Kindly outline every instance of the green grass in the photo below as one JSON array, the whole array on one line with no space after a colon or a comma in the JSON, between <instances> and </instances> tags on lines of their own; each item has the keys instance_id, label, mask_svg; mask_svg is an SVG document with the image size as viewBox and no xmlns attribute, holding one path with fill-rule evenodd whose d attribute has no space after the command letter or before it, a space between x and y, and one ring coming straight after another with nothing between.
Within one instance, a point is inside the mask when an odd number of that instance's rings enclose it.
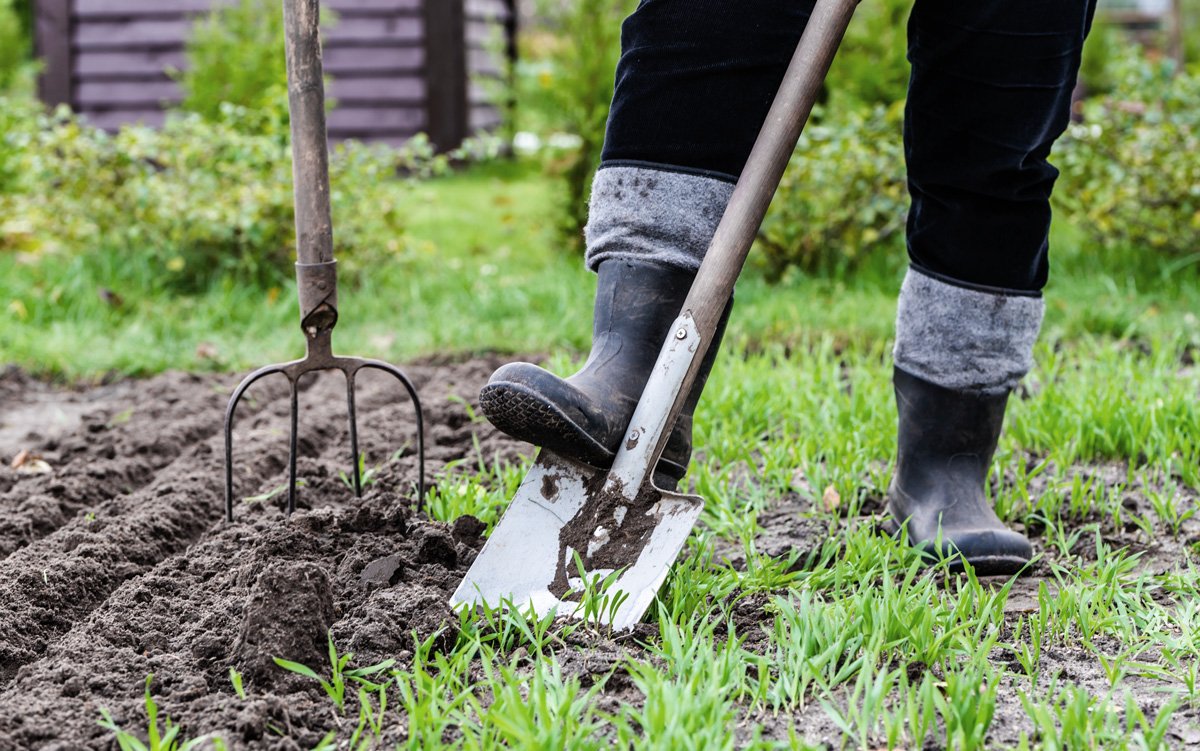
<instances>
[{"instance_id":1,"label":"green grass","mask_svg":"<svg viewBox=\"0 0 1200 751\"><path fill-rule=\"evenodd\" d=\"M339 350L405 360L434 353L581 351L590 333L590 277L576 255L563 251L552 226L553 185L532 164L500 162L422 183L403 194L406 231L376 265L340 292L341 318L334 338ZM229 278L198 295L171 296L159 282L163 269L104 250L78 255L47 254L31 258L15 253L0 254L0 350L4 359L37 373L83 380L111 373L145 375L168 369L207 370L245 369L303 353L293 284L263 291ZM1055 275L1049 289L1046 342L1093 337L1176 353L1200 345L1200 296L1191 266L1178 270L1143 254L1105 260L1082 248L1072 232L1055 229ZM753 352L777 343L790 352L829 339L838 351L884 351L892 335L896 294L903 271L903 258L876 256L851 280L793 277L773 286L751 270L739 283L730 339Z\"/></svg>"},{"instance_id":2,"label":"green grass","mask_svg":"<svg viewBox=\"0 0 1200 751\"><path fill-rule=\"evenodd\" d=\"M651 612L649 630L616 646L603 629L496 611L461 623L453 648L438 652L435 637L415 646L413 658L355 682L336 656L313 676L332 687L347 715L326 746L367 748L386 726L404 723L404 748L807 748L827 739L836 748L1164 748L1200 705L1200 576L1188 536L1200 486L1200 373L1192 363L1200 343L1200 294L1195 267L1172 265L1143 252L1093 254L1068 227L1054 228L1054 272L1037 366L1013 404L989 484L1000 515L1039 534L1038 584L988 582L921 569L908 547L879 535L860 511L875 507L888 485L895 447L889 352L903 258L874 258L850 280L792 277L773 287L752 269L740 283L729 343L715 370L697 419L697 454L688 480L707 500L704 516ZM339 349L401 360L433 354L496 351L545 353L559 372L576 365L588 342L591 280L578 259L558 250L548 214L551 184L527 164L493 164L417 185L407 200L407 227L394 258L342 293ZM103 252L77 258L0 256L1 359L43 374L89 379L112 372L146 374L168 368L236 370L300 354L292 287L260 292L230 282L191 298L152 294L154 269L131 269ZM471 513L492 524L526 469L477 453L443 478L427 507L440 520ZM811 553L773 560L755 547L762 516L784 496L828 536ZM572 652L599 643L617 651L620 659L586 680L566 667ZM125 302L116 308L100 299L98 289L113 289ZM1157 545L1169 546L1173 557L1153 559ZM601 697L619 685L622 705ZM1081 659L1065 674L1063 654Z\"/></svg>"}]
</instances>

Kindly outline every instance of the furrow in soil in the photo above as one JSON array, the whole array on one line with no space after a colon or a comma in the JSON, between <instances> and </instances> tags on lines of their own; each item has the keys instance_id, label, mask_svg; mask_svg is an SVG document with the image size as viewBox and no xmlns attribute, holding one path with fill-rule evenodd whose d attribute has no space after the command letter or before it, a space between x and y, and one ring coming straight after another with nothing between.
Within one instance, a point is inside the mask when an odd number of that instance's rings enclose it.
<instances>
[{"instance_id":1,"label":"furrow in soil","mask_svg":"<svg viewBox=\"0 0 1200 751\"><path fill-rule=\"evenodd\" d=\"M9 468L0 477L0 560L49 534L103 502L138 491L155 479L157 473L180 457L183 452L214 435L221 427L221 414L208 402L222 399L225 379L170 373L143 384L141 388L109 388L70 423L76 429L59 436L54 416L72 412L72 397L41 399L41 408L20 407L6 400L6 414L18 413L27 430L9 446L0 447L6 453L15 454L22 450L36 454L49 472L26 473ZM278 384L271 384L262 392L278 398L284 393ZM259 402L246 405L247 415L258 411Z\"/></svg>"},{"instance_id":2,"label":"furrow in soil","mask_svg":"<svg viewBox=\"0 0 1200 751\"><path fill-rule=\"evenodd\" d=\"M139 490L98 504L91 515L78 516L54 532L0 561L0 635L0 686L25 684L20 670L45 654L64 634L97 621L94 612L123 585L134 586L139 579L198 540L230 534L223 529L223 439L218 435L193 443L160 470ZM320 377L302 396L299 470L304 482L298 493L300 508L353 499L337 472L349 465L343 382L338 377ZM235 483L241 498L282 486L286 479L287 399L274 392L258 411L239 420L235 446ZM432 383L421 367L411 373L430 405L430 467L463 457L472 447L470 423L462 406L446 398L464 379L443 377ZM359 409L365 445L382 444L382 436L372 437L373 424L387 426L388 437L411 443L412 410L391 385L375 382L360 385ZM415 461L411 450L379 474L376 484L380 492L409 492L415 475ZM249 524L264 516L284 525L280 510L285 494L279 493L258 503L238 503L237 514ZM224 404L224 394L197 394L189 387L177 398L201 400L219 423ZM145 427L146 435L171 433L178 427L168 418ZM460 389L468 399L477 389L481 366L467 366L469 387ZM109 608L121 613L147 607L149 602L121 602ZM237 560L237 550L229 550L227 564ZM178 598L176 593L163 599L168 607ZM446 415L446 411L462 412L462 417ZM77 647L67 650L78 658Z\"/></svg>"}]
</instances>

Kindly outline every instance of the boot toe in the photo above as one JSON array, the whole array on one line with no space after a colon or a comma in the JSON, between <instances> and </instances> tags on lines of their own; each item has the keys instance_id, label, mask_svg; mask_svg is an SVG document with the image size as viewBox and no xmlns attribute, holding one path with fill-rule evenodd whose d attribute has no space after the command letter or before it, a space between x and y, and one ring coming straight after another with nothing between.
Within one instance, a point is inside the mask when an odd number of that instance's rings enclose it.
<instances>
[{"instance_id":1,"label":"boot toe","mask_svg":"<svg viewBox=\"0 0 1200 751\"><path fill-rule=\"evenodd\" d=\"M1033 556L1032 544L1025 536L1006 528L984 528L980 529L960 529L945 530L942 536L941 557L950 558L951 569L961 569L964 562L971 565L978 576L1011 575L1017 573L1029 563ZM929 540L922 545L931 555L939 555L934 549L935 541Z\"/></svg>"},{"instance_id":2,"label":"boot toe","mask_svg":"<svg viewBox=\"0 0 1200 751\"><path fill-rule=\"evenodd\" d=\"M614 452L594 437L603 434L604 427L589 419L590 398L566 381L531 363L518 362L504 365L494 373L480 393L480 406L485 416L496 428L513 437L573 458L602 467L611 463Z\"/></svg>"},{"instance_id":3,"label":"boot toe","mask_svg":"<svg viewBox=\"0 0 1200 751\"><path fill-rule=\"evenodd\" d=\"M951 570L962 570L964 562L970 564L978 576L1009 575L1017 573L1029 563L1033 556L1032 544L1025 536L1004 526L978 525L940 525L937 518L924 513L908 517L907 523L902 525L894 508L880 527L886 534L899 535L901 529L906 527L910 543L921 550L931 562L947 559Z\"/></svg>"}]
</instances>

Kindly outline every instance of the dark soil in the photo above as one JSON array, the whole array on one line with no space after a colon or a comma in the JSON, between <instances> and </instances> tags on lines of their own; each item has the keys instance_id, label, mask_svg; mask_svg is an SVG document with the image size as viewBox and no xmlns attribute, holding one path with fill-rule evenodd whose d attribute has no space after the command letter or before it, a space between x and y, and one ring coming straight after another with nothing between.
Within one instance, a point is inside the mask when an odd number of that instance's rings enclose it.
<instances>
[{"instance_id":1,"label":"dark soil","mask_svg":"<svg viewBox=\"0 0 1200 751\"><path fill-rule=\"evenodd\" d=\"M274 666L272 655L322 668L328 664L326 633L331 630L339 651L356 653L355 665L368 665L412 651L414 630L422 639L436 633L452 644L455 623L446 601L478 550L482 527L469 519L447 526L411 512L415 477L415 424L411 407L394 381L363 375L357 390L361 448L374 466L408 443L403 455L380 470L357 502L338 473L349 469L349 443L341 376L322 376L305 383L301 400L298 512L289 518L282 512L283 492L263 502L238 504L236 524L223 522L221 419L234 377L175 374L83 392L53 389L10 371L0 377L0 654L0 749L112 749L111 734L96 724L103 706L128 728L146 727L141 695L148 673L163 712L196 734L217 733L238 748L311 749L335 723L329 700L308 682ZM458 364L413 366L409 370L424 400L431 476L456 460L516 456L528 449L471 420L467 408L498 361L476 360ZM286 480L288 398L282 382L254 388L238 412L235 454L237 496L247 497L278 489ZM21 450L32 451L51 471L28 473L8 466ZM243 672L252 699L238 699L229 680L230 665Z\"/></svg>"},{"instance_id":2,"label":"dark soil","mask_svg":"<svg viewBox=\"0 0 1200 751\"><path fill-rule=\"evenodd\" d=\"M11 370L0 372L0 749L115 749L111 734L96 724L103 707L128 729L145 728L142 692L148 673L161 708L191 735L215 733L239 749L309 749L339 722L329 701L312 682L281 670L270 657L283 657L321 669L328 664L326 633L361 666L412 656L413 634L452 645L456 624L446 600L482 545L482 525L467 517L447 526L412 511L415 474L413 410L394 381L365 375L357 392L361 446L371 466L383 465L357 501L338 473L350 469L343 382L333 375L306 381L302 395L298 511L289 518L283 513L284 493L256 502L238 502L236 524L223 522L222 416L235 377L170 374L83 390L50 387ZM458 363L428 363L408 368L425 403L430 477L497 457L511 460L531 450L471 419L479 388L500 360L481 359ZM288 398L283 383L267 383L251 391L238 413L234 466L238 498L260 496L281 488L286 480ZM653 638L654 628L642 626L630 639L593 638L559 654L564 673L590 683L612 673L597 701L608 712L641 696L617 667L629 652L648 657L636 641ZM799 552L797 566L819 549L831 530L804 514L821 499L801 488L758 516L757 550L776 557ZM811 740L837 736L829 717L815 704L796 714L746 713L736 727L737 736L785 739L792 724ZM1148 541L1129 530L1103 530L1106 541L1144 552L1142 565L1164 569L1181 559L1186 541L1200 538L1200 522L1193 522L1177 537ZM1057 649L1045 655L1045 670L1103 693L1108 683L1094 657L1083 650ZM990 738L995 744L1013 744L1029 726L1012 685L1004 687ZM765 646L768 594L740 600L734 619L748 647ZM1036 608L1036 594L1048 566L1015 584L1007 606L1013 616ZM1200 743L1194 709L1179 711L1172 746ZM1146 679L1132 679L1140 703L1151 713L1166 700ZM232 665L245 676L250 699L238 699L227 672ZM718 543L717 556L741 567L741 548ZM22 450L27 458L17 470L8 466ZM384 461L405 444L408 448L392 463Z\"/></svg>"}]
</instances>

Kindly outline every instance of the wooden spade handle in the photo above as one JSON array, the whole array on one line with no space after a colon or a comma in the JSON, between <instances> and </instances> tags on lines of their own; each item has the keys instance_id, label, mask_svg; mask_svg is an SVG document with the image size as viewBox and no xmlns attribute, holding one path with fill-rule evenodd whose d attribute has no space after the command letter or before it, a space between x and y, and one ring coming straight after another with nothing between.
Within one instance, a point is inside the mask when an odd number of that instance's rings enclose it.
<instances>
[{"instance_id":1,"label":"wooden spade handle","mask_svg":"<svg viewBox=\"0 0 1200 751\"><path fill-rule=\"evenodd\" d=\"M827 73L856 8L858 0L818 0L727 207L683 306L682 314L691 316L699 336L699 349L676 395L661 435L650 456L657 461L694 382L705 352L711 344L720 318L729 300L762 221L816 101Z\"/></svg>"}]
</instances>

